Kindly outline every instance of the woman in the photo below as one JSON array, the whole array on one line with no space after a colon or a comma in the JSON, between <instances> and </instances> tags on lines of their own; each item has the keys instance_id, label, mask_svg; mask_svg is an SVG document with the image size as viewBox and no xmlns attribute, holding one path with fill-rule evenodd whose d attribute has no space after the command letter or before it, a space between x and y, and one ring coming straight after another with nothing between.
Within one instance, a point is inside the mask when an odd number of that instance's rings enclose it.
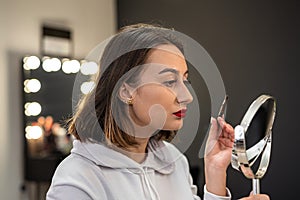
<instances>
[{"instance_id":1,"label":"woman","mask_svg":"<svg viewBox=\"0 0 300 200\"><path fill-rule=\"evenodd\" d=\"M159 200L174 200L201 199L196 195L197 189L192 183L187 160L174 146L166 141L171 141L182 126L188 105L193 99L187 87L188 81L188 71L182 45L171 30L144 24L138 24L124 28L108 42L100 61L101 70L96 77L97 87L93 90L80 101L77 111L70 121L69 132L76 137L71 154L57 168L47 195L47 199L118 199L139 200L144 199ZM206 185L204 189L204 199L230 199L231 195L226 186L226 170L230 162L234 135L233 128L222 119L212 119L208 144L211 150L206 153L205 162ZM267 195L252 195L243 199L269 199ZM214 139L220 129L221 133L217 140Z\"/></svg>"}]
</instances>

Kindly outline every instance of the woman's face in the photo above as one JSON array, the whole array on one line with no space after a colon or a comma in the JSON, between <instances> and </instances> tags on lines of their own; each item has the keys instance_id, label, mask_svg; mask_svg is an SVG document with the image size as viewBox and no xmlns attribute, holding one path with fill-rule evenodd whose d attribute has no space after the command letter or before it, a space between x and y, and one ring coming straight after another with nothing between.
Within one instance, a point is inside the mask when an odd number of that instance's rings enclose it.
<instances>
[{"instance_id":1,"label":"woman's face","mask_svg":"<svg viewBox=\"0 0 300 200\"><path fill-rule=\"evenodd\" d=\"M185 116L187 109L187 105L194 99L186 86L188 83L188 73L186 61L178 48L173 45L161 45L156 48L151 50L145 63L143 71L141 73L139 83L132 94L133 101L129 111L133 122L139 126L151 126L152 129L173 130L177 130L181 128L183 124L183 119Z\"/></svg>"}]
</instances>

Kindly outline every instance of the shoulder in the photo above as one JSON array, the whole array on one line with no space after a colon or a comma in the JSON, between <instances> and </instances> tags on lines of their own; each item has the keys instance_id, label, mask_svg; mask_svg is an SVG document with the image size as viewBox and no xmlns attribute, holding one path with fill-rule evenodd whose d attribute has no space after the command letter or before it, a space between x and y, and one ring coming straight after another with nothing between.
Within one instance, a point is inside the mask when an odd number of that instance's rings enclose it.
<instances>
[{"instance_id":1,"label":"shoulder","mask_svg":"<svg viewBox=\"0 0 300 200\"><path fill-rule=\"evenodd\" d=\"M102 183L104 179L102 176L102 170L95 164L91 161L83 157L76 154L71 154L60 163L56 170L54 175L48 192L46 197L56 197L53 199L69 199L66 197L70 196L87 197L84 199L92 199L95 194L100 195L106 195ZM97 188L94 188L95 185L97 185Z\"/></svg>"},{"instance_id":2,"label":"shoulder","mask_svg":"<svg viewBox=\"0 0 300 200\"><path fill-rule=\"evenodd\" d=\"M73 186L79 188L84 188L87 186L85 185L90 185L97 184L102 185L103 177L101 168L94 163L90 160L86 159L86 158L76 154L71 154L59 164L52 179L52 185L66 185Z\"/></svg>"},{"instance_id":3,"label":"shoulder","mask_svg":"<svg viewBox=\"0 0 300 200\"><path fill-rule=\"evenodd\" d=\"M73 153L70 155L61 162L57 168L53 177L54 180L70 181L74 182L76 179L80 179L77 181L82 181L84 180L86 176L97 173L97 176L102 175L98 173L101 172L101 168L100 168L94 163L90 160L82 156Z\"/></svg>"}]
</instances>

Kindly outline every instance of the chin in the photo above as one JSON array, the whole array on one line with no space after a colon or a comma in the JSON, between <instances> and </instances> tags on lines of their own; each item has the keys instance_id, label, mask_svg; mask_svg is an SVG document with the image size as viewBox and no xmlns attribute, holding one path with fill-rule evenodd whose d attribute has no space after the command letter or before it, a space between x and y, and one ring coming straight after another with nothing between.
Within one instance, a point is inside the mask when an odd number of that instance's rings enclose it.
<instances>
[{"instance_id":1,"label":"chin","mask_svg":"<svg viewBox=\"0 0 300 200\"><path fill-rule=\"evenodd\" d=\"M163 130L174 131L176 131L182 128L183 124L182 120L178 120L178 121L166 124L165 125L163 128Z\"/></svg>"}]
</instances>

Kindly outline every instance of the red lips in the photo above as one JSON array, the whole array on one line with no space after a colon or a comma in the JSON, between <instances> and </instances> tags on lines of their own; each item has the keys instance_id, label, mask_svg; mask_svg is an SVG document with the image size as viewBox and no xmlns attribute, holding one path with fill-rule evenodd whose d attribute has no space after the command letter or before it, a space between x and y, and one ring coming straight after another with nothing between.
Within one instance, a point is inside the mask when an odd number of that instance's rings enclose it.
<instances>
[{"instance_id":1,"label":"red lips","mask_svg":"<svg viewBox=\"0 0 300 200\"><path fill-rule=\"evenodd\" d=\"M186 114L187 110L188 109L183 109L181 110L180 110L174 113L173 114L179 118L184 118Z\"/></svg>"}]
</instances>

